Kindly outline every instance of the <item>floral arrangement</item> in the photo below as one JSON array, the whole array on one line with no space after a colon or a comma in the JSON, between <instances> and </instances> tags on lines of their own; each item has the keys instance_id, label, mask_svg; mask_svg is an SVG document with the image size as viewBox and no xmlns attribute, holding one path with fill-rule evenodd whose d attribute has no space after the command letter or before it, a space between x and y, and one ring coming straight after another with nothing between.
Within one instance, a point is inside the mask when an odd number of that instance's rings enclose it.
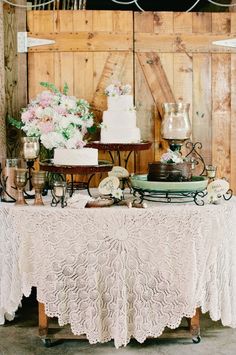
<instances>
[{"instance_id":1,"label":"floral arrangement","mask_svg":"<svg viewBox=\"0 0 236 355\"><path fill-rule=\"evenodd\" d=\"M61 147L71 149L81 148L86 144L84 137L87 132L91 133L94 129L94 124L93 115L90 111L89 103L86 100L67 95L68 91L68 87L65 83L62 93L52 84L46 82L42 82L39 84L47 89L36 96L36 98L29 103L27 107L23 109L20 122L10 118L10 123L21 129L30 137L39 137L43 146L47 149L51 149Z\"/></svg>"},{"instance_id":2,"label":"floral arrangement","mask_svg":"<svg viewBox=\"0 0 236 355\"><path fill-rule=\"evenodd\" d=\"M173 151L170 149L168 149L167 152L162 155L160 161L163 163L183 163L184 161L184 160L181 155L178 151Z\"/></svg>"},{"instance_id":3,"label":"floral arrangement","mask_svg":"<svg viewBox=\"0 0 236 355\"><path fill-rule=\"evenodd\" d=\"M116 96L127 95L131 93L131 85L127 84L126 85L120 84L122 83L118 81L106 87L105 91L105 95L108 96Z\"/></svg>"}]
</instances>

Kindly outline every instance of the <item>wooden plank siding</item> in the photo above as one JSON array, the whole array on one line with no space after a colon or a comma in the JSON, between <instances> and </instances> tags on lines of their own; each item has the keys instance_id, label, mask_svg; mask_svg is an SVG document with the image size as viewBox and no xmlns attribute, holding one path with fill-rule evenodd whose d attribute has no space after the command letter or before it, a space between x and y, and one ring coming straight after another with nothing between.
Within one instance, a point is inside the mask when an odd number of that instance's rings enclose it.
<instances>
[{"instance_id":1,"label":"wooden plank siding","mask_svg":"<svg viewBox=\"0 0 236 355\"><path fill-rule=\"evenodd\" d=\"M133 65L133 12L112 11L61 11L28 11L28 20L29 36L36 38L44 38L56 40L56 44L51 46L39 46L30 48L28 53L29 67L29 94L30 98L34 97L43 88L39 86L40 81L49 81L54 83L57 87L62 88L66 81L69 88L69 93L85 99L89 101L92 107L97 122L101 121L102 112L107 109L107 100L104 94L104 88L114 80L119 80L125 83L130 83L134 88ZM108 153L100 151L99 154L99 159L109 159ZM128 168L132 171L133 162L131 158ZM81 176L77 178L82 182L86 177ZM42 25L45 20L47 23L47 29ZM93 137L99 140L99 132ZM121 154L125 158L127 154L125 152Z\"/></svg>"},{"instance_id":2,"label":"wooden plank siding","mask_svg":"<svg viewBox=\"0 0 236 355\"><path fill-rule=\"evenodd\" d=\"M5 87L5 117L9 116L19 118L21 108L26 106L28 98L27 97L27 57L26 53L17 53L17 32L22 32L26 31L26 8L16 8L4 3L3 9L4 33L4 49ZM7 156L15 158L15 157L19 156L21 148L20 142L21 132L9 124L6 124L7 134ZM19 0L18 5L26 5L26 0Z\"/></svg>"},{"instance_id":3,"label":"wooden plank siding","mask_svg":"<svg viewBox=\"0 0 236 355\"><path fill-rule=\"evenodd\" d=\"M0 161L2 161L2 159L6 157L6 133L5 114L5 81L4 60L4 36L3 15L3 3L0 3Z\"/></svg>"},{"instance_id":4,"label":"wooden plank siding","mask_svg":"<svg viewBox=\"0 0 236 355\"><path fill-rule=\"evenodd\" d=\"M148 151L141 152L137 165L140 172L147 172L148 162L159 158L168 145L161 138L160 131L163 101L181 101L190 103L190 117L192 124L192 140L202 142L203 147L201 152L207 164L212 163L217 164L219 177L227 177L236 192L236 125L235 121L236 107L236 48L217 46L211 42L236 37L236 18L234 13L202 13L140 12L134 13L127 11L28 11L28 20L29 36L56 40L54 45L33 47L29 49L28 59L29 67L29 96L33 97L42 89L39 85L39 81L51 81L61 88L66 80L70 89L70 93L88 100L92 105L97 121L101 122L101 114L106 108L106 99L103 94L104 88L114 79L133 85L137 115L137 123L141 130L142 139L152 141L154 146ZM100 158L107 158L105 152L100 152Z\"/></svg>"},{"instance_id":5,"label":"wooden plank siding","mask_svg":"<svg viewBox=\"0 0 236 355\"><path fill-rule=\"evenodd\" d=\"M230 170L231 166L230 161L230 140L231 118L231 54L224 53L220 54L212 53L212 79L211 83L212 87L212 158L213 164L215 164L221 175L229 179L230 177ZM218 32L228 34L230 35L231 27L230 28L231 18L230 13L222 15L217 13L218 14L212 14L212 32L217 34Z\"/></svg>"},{"instance_id":6,"label":"wooden plank siding","mask_svg":"<svg viewBox=\"0 0 236 355\"><path fill-rule=\"evenodd\" d=\"M190 118L192 122L192 142L200 141L203 146L201 152L207 164L212 163L217 165L218 171L218 177L224 177L230 180L232 188L236 191L236 158L235 87L236 83L235 62L236 48L212 45L213 41L232 38L236 36L235 13L149 13L135 13L135 52L139 55L148 57L155 54L160 60L168 81L168 86L172 91L175 99L190 103ZM163 101L163 96L159 94L159 99L153 100L153 88L146 94L136 90L136 102L142 102L144 96L147 103L145 107L147 112L154 112L153 106L160 107ZM155 129L152 133L155 144L155 158L160 156L164 146L159 133L161 118L153 114L153 119L155 123ZM137 74L142 68L136 64L136 85L140 88L139 78L143 75ZM146 78L150 86L155 76L153 72ZM160 83L155 84L155 91L163 81L160 76Z\"/></svg>"}]
</instances>

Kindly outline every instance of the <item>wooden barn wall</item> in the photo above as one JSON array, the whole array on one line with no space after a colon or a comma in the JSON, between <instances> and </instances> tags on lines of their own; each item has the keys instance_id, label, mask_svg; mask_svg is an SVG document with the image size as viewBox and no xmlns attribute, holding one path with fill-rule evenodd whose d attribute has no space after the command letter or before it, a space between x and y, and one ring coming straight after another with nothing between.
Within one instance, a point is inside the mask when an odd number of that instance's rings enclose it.
<instances>
[{"instance_id":1,"label":"wooden barn wall","mask_svg":"<svg viewBox=\"0 0 236 355\"><path fill-rule=\"evenodd\" d=\"M41 81L47 81L55 83L56 86L61 88L66 81L69 88L69 93L88 100L91 104L96 117L96 121L100 123L102 111L106 109L106 98L104 95L104 90L110 80L119 80L126 83L131 83L134 88L133 77L133 12L87 11L33 11L28 13L28 25L30 36L42 38L54 39L57 44L50 46L34 47L29 50L28 59L29 89L29 97L32 98L41 90L39 83ZM100 159L108 159L109 155L100 151Z\"/></svg>"},{"instance_id":2,"label":"wooden barn wall","mask_svg":"<svg viewBox=\"0 0 236 355\"><path fill-rule=\"evenodd\" d=\"M161 107L162 102L182 100L191 104L190 115L193 129L192 140L202 142L202 153L206 162L216 164L218 168L218 176L230 179L232 188L236 191L236 125L235 121L236 107L236 49L213 45L212 41L228 38L233 38L236 34L236 13L155 13L151 12L137 13L126 11L58 11L28 11L28 29L32 37L53 39L57 42L53 45L29 48L28 59L28 71L29 97L33 97L41 90L39 81L50 81L61 87L66 80L72 94L85 98L91 103L98 121L100 121L102 111L106 109L106 99L102 91L114 78L133 85L138 118L138 125L141 129L142 139L154 141L152 149L141 153L138 163L140 172L146 172L148 162L159 158L166 146L160 136L160 128L162 112ZM101 159L106 156L101 152Z\"/></svg>"},{"instance_id":3,"label":"wooden barn wall","mask_svg":"<svg viewBox=\"0 0 236 355\"><path fill-rule=\"evenodd\" d=\"M5 82L4 61L4 36L3 15L3 6L1 2L0 5L0 163L2 159L6 157L6 137L5 116L5 86L4 88Z\"/></svg>"},{"instance_id":4,"label":"wooden barn wall","mask_svg":"<svg viewBox=\"0 0 236 355\"><path fill-rule=\"evenodd\" d=\"M17 53L17 32L26 32L26 8L14 7L4 3L3 9L4 29L4 48L5 80L5 98L6 96L5 113L6 117L10 116L11 117L19 118L21 108L26 106L27 102L27 53ZM21 132L9 124L6 124L7 138L7 157L18 157L21 148L20 143ZM18 0L18 5L25 6L26 4L26 0Z\"/></svg>"},{"instance_id":5,"label":"wooden barn wall","mask_svg":"<svg viewBox=\"0 0 236 355\"><path fill-rule=\"evenodd\" d=\"M147 82L150 89L148 93L149 97L149 105L145 100L146 119L155 107L159 108L161 102L168 101L173 94L175 100L182 100L191 104L190 116L192 121L192 142L201 141L203 146L202 151L205 161L217 165L219 178L223 176L231 180L232 188L236 189L236 150L235 141L236 135L235 122L235 56L236 50L232 48L212 45L212 41L231 38L235 36L235 13L135 13L135 41L136 63L136 84L139 88L136 92L136 104L138 108L143 105L142 92L147 90ZM158 114L153 125L153 132L149 131L149 135L155 139L155 156L158 160L163 150L163 143L160 138L160 119ZM141 86L138 75L146 76L147 80L143 80Z\"/></svg>"}]
</instances>

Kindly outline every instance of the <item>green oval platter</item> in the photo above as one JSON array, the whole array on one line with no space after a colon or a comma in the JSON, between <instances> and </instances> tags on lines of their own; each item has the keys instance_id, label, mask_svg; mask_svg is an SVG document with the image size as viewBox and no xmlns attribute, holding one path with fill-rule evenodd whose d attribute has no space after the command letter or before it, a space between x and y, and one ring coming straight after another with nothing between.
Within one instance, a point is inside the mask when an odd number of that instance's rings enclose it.
<instances>
[{"instance_id":1,"label":"green oval platter","mask_svg":"<svg viewBox=\"0 0 236 355\"><path fill-rule=\"evenodd\" d=\"M162 192L194 192L203 191L206 189L208 182L208 178L204 176L192 176L192 179L190 181L178 182L156 181L148 181L147 178L147 174L143 174L139 175L135 175L131 176L131 184L133 188L139 189L147 191Z\"/></svg>"}]
</instances>

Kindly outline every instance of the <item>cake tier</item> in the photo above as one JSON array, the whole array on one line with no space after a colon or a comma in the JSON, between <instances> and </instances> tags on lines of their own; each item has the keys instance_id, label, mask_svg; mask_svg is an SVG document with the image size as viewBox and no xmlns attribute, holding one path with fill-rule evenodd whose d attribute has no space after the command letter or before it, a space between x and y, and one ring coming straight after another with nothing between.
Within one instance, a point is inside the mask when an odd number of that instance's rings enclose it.
<instances>
[{"instance_id":1,"label":"cake tier","mask_svg":"<svg viewBox=\"0 0 236 355\"><path fill-rule=\"evenodd\" d=\"M140 141L140 129L138 128L134 128L127 130L126 131L126 127L125 127L118 129L104 127L102 128L101 129L101 142L104 143L135 143Z\"/></svg>"},{"instance_id":2,"label":"cake tier","mask_svg":"<svg viewBox=\"0 0 236 355\"><path fill-rule=\"evenodd\" d=\"M107 111L103 112L103 124L111 129L131 129L136 128L136 112L134 111L123 111L119 110L121 111Z\"/></svg>"},{"instance_id":3,"label":"cake tier","mask_svg":"<svg viewBox=\"0 0 236 355\"><path fill-rule=\"evenodd\" d=\"M123 95L119 96L108 96L107 100L108 110L117 111L124 110L128 110L133 108L133 96L131 95Z\"/></svg>"},{"instance_id":4,"label":"cake tier","mask_svg":"<svg viewBox=\"0 0 236 355\"><path fill-rule=\"evenodd\" d=\"M147 178L147 180L152 181L187 181L191 179L192 173L192 169L191 171L192 166L191 162L175 163L170 163L152 162L154 163L149 163L149 170Z\"/></svg>"},{"instance_id":5,"label":"cake tier","mask_svg":"<svg viewBox=\"0 0 236 355\"><path fill-rule=\"evenodd\" d=\"M62 148L56 148L54 151L54 164L57 165L64 165L68 166L71 165L75 166L82 165L98 165L98 150L93 148L70 149Z\"/></svg>"}]
</instances>

